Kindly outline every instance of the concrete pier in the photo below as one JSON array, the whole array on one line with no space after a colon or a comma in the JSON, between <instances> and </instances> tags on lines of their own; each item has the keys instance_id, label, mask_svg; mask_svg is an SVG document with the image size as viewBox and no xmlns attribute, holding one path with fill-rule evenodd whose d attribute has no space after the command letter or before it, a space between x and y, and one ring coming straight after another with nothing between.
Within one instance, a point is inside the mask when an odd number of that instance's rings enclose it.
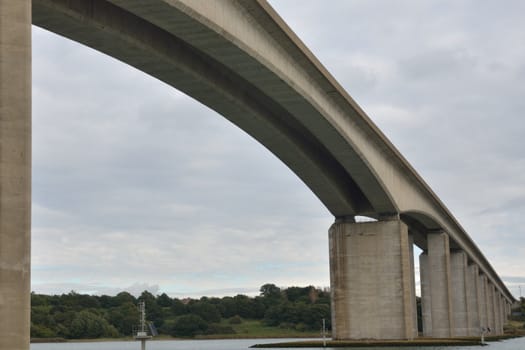
<instances>
[{"instance_id":1,"label":"concrete pier","mask_svg":"<svg viewBox=\"0 0 525 350\"><path fill-rule=\"evenodd\" d=\"M410 271L412 271L411 276L411 281L410 290L415 292L409 293L412 299L411 304L413 305L417 305L415 290L416 288L414 262L414 249L413 251L414 243L414 238L413 234L409 230L408 235L408 243L409 259ZM414 306L412 316L413 320L412 321L413 328L412 333L417 337L418 333L417 307Z\"/></svg>"},{"instance_id":2,"label":"concrete pier","mask_svg":"<svg viewBox=\"0 0 525 350\"><path fill-rule=\"evenodd\" d=\"M503 332L503 327L501 313L500 305L500 301L499 290L498 292L496 288L494 288L493 300L494 306L495 327L496 334L502 334Z\"/></svg>"},{"instance_id":3,"label":"concrete pier","mask_svg":"<svg viewBox=\"0 0 525 350\"><path fill-rule=\"evenodd\" d=\"M494 304L494 287L488 280L485 286L486 290L487 317L487 324L488 326L491 330L491 334L494 335L496 334L496 329L495 331L496 325L495 321Z\"/></svg>"},{"instance_id":4,"label":"concrete pier","mask_svg":"<svg viewBox=\"0 0 525 350\"><path fill-rule=\"evenodd\" d=\"M454 325L454 336L465 336L469 335L469 328L470 328L468 316L467 295L467 255L462 251L451 251L450 256L451 284L452 313Z\"/></svg>"},{"instance_id":5,"label":"concrete pier","mask_svg":"<svg viewBox=\"0 0 525 350\"><path fill-rule=\"evenodd\" d=\"M480 273L479 277L478 302L480 318L480 327L485 328L489 327L488 316L488 310L486 292L487 279L485 275L481 274Z\"/></svg>"},{"instance_id":6,"label":"concrete pier","mask_svg":"<svg viewBox=\"0 0 525 350\"><path fill-rule=\"evenodd\" d=\"M481 324L479 292L480 284L479 272L479 268L476 264L472 264L467 266L467 282L466 286L467 290L467 308L468 322L469 326L468 333L469 336L479 336Z\"/></svg>"},{"instance_id":7,"label":"concrete pier","mask_svg":"<svg viewBox=\"0 0 525 350\"><path fill-rule=\"evenodd\" d=\"M420 276L421 298L422 317L422 321L423 337L432 337L432 324L431 301L431 297L430 276L428 270L428 254L424 252L419 256Z\"/></svg>"},{"instance_id":8,"label":"concrete pier","mask_svg":"<svg viewBox=\"0 0 525 350\"><path fill-rule=\"evenodd\" d=\"M502 330L501 328L502 334L503 334L506 321L505 302L503 297L500 293L499 296L499 301L500 315Z\"/></svg>"},{"instance_id":9,"label":"concrete pier","mask_svg":"<svg viewBox=\"0 0 525 350\"><path fill-rule=\"evenodd\" d=\"M31 183L31 0L0 0L0 313L0 349L11 350L29 350L30 322L30 257Z\"/></svg>"},{"instance_id":10,"label":"concrete pier","mask_svg":"<svg viewBox=\"0 0 525 350\"><path fill-rule=\"evenodd\" d=\"M438 337L449 337L454 336L454 318L452 313L451 282L449 238L445 232L432 232L427 234L427 239L428 251L421 254L420 259L420 267L422 286L422 297L423 327L425 336Z\"/></svg>"},{"instance_id":11,"label":"concrete pier","mask_svg":"<svg viewBox=\"0 0 525 350\"><path fill-rule=\"evenodd\" d=\"M329 229L330 255L330 271L332 302L332 337L339 340L350 339L414 339L417 335L414 323L415 301L415 291L412 284L413 272L410 260L410 243L407 226L399 220L360 223L344 222L337 222Z\"/></svg>"}]
</instances>

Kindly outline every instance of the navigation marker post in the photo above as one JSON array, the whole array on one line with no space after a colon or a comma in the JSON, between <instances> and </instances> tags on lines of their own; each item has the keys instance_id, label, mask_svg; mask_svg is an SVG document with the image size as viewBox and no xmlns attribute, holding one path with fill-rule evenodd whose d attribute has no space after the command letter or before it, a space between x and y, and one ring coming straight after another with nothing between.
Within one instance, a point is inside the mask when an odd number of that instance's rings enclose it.
<instances>
[{"instance_id":1,"label":"navigation marker post","mask_svg":"<svg viewBox=\"0 0 525 350\"><path fill-rule=\"evenodd\" d=\"M136 340L140 340L141 342L141 350L146 350L146 340L150 339L153 337L149 335L148 334L146 329L145 310L145 302L141 300L138 304L138 308L140 313L140 323L136 331L133 332L135 341Z\"/></svg>"}]
</instances>

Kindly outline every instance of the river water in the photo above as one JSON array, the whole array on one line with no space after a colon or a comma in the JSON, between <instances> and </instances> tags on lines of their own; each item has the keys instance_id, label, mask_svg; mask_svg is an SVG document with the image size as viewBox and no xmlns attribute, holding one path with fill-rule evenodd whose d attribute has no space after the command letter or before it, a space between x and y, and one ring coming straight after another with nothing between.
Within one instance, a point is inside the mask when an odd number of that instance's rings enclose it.
<instances>
[{"instance_id":1,"label":"river water","mask_svg":"<svg viewBox=\"0 0 525 350\"><path fill-rule=\"evenodd\" d=\"M299 339L240 339L236 340L186 340L148 341L146 350L247 350L252 344L271 343L289 341L296 341ZM119 342L103 342L69 343L37 344L31 344L30 350L140 350L140 342ZM498 342L492 342L487 346L482 348L485 350L525 350L525 338L517 338ZM457 350L480 349L480 346L448 347L438 346L440 347L396 347L391 349L402 350ZM390 349L385 348L368 347L366 348L350 348L367 350ZM343 348L326 348L333 350L340 350Z\"/></svg>"}]
</instances>

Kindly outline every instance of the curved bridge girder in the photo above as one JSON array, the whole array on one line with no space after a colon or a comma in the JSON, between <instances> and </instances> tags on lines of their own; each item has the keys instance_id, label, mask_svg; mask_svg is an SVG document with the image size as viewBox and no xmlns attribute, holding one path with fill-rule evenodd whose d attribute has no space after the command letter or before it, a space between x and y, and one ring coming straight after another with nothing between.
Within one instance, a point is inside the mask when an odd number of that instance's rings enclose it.
<instances>
[{"instance_id":1,"label":"curved bridge girder","mask_svg":"<svg viewBox=\"0 0 525 350\"><path fill-rule=\"evenodd\" d=\"M426 229L440 228L447 231L455 245L465 250L472 261L476 262L504 295L512 297L482 253L444 205L402 156L352 99L315 58L264 0L148 0L33 0L33 23L112 56L169 84L215 110L258 140L295 172L336 217L360 215L378 217L391 214L400 215Z\"/></svg>"},{"instance_id":2,"label":"curved bridge girder","mask_svg":"<svg viewBox=\"0 0 525 350\"><path fill-rule=\"evenodd\" d=\"M300 95L267 68L232 43L174 7L162 1L147 2L151 6L143 6L141 1L111 1L136 12L132 13L108 1L37 0L33 2L33 23L105 53L152 75L212 108L258 140L293 170L321 200L334 216L344 216L376 213L375 209L352 176L314 131L305 124L304 119L319 119L319 112ZM160 21L161 27L140 17L159 13L163 14ZM205 52L198 44L219 52ZM332 128L330 137L337 137L338 133ZM156 4L157 11L150 12L152 4ZM190 43L187 36L197 37ZM354 156L354 162L360 162L359 158ZM391 206L387 209L392 212L396 210ZM369 172L365 177L374 178ZM366 169L362 163L359 168ZM288 103L282 104L284 98Z\"/></svg>"}]
</instances>

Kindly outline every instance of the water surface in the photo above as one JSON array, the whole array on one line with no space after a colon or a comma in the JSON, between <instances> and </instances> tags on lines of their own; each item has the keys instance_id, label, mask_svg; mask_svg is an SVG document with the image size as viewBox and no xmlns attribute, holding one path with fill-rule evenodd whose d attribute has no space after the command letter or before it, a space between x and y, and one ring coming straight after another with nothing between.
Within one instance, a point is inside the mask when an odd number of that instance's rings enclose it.
<instances>
[{"instance_id":1,"label":"water surface","mask_svg":"<svg viewBox=\"0 0 525 350\"><path fill-rule=\"evenodd\" d=\"M290 341L296 341L301 339L237 339L233 340L178 340L156 341L148 341L146 348L148 350L247 350L252 344L270 343ZM103 342L69 343L37 344L31 344L30 350L140 350L140 342L119 342ZM377 350L381 349L412 350L467 350L471 349L496 350L525 350L525 338L518 338L497 342L491 342L487 347L471 346L458 347L454 346L420 347L409 347L381 348L377 347L357 348L348 348L350 349ZM332 350L341 350L345 348L325 348Z\"/></svg>"}]
</instances>

